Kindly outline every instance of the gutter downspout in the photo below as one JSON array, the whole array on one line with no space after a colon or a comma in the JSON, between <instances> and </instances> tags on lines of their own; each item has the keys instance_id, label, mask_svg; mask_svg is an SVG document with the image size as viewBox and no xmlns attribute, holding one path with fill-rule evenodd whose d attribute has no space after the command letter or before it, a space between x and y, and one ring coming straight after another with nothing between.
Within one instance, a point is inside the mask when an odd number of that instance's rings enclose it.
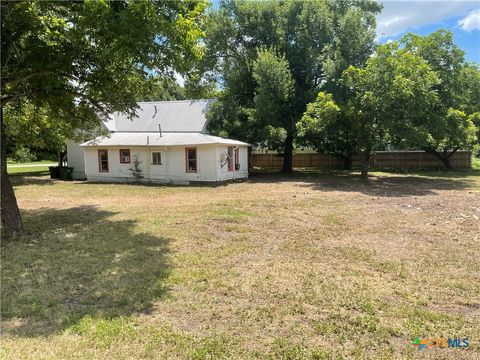
<instances>
[{"instance_id":1,"label":"gutter downspout","mask_svg":"<svg viewBox=\"0 0 480 360\"><path fill-rule=\"evenodd\" d=\"M166 172L167 184L169 184L171 183L170 172L169 164L170 162L170 149L167 145L167 147L165 147L165 151L167 156L166 157Z\"/></svg>"},{"instance_id":2,"label":"gutter downspout","mask_svg":"<svg viewBox=\"0 0 480 360\"><path fill-rule=\"evenodd\" d=\"M151 160L150 162L151 156L150 151L149 140L149 136L147 136L147 155L146 159L147 163L147 171L148 181L151 182Z\"/></svg>"},{"instance_id":3,"label":"gutter downspout","mask_svg":"<svg viewBox=\"0 0 480 360\"><path fill-rule=\"evenodd\" d=\"M240 151L239 150L239 146L235 146L237 147L234 147L233 158L234 156L233 163L234 161L233 181L235 181L235 174L237 170L236 171L235 157L236 159L235 152L236 152ZM238 157L239 159L240 155L238 152Z\"/></svg>"}]
</instances>

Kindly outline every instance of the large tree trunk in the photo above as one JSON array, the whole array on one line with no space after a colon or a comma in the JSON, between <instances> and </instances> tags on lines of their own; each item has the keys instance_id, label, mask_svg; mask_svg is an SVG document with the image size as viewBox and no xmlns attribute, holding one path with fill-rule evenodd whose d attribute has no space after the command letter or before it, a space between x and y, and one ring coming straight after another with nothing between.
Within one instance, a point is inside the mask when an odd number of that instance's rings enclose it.
<instances>
[{"instance_id":1,"label":"large tree trunk","mask_svg":"<svg viewBox=\"0 0 480 360\"><path fill-rule=\"evenodd\" d=\"M351 170L352 168L352 163L353 161L351 157L344 157L344 170Z\"/></svg>"},{"instance_id":2,"label":"large tree trunk","mask_svg":"<svg viewBox=\"0 0 480 360\"><path fill-rule=\"evenodd\" d=\"M285 140L284 153L284 159L282 171L284 173L292 173L293 169L293 129L288 129L287 134L287 136Z\"/></svg>"},{"instance_id":3,"label":"large tree trunk","mask_svg":"<svg viewBox=\"0 0 480 360\"><path fill-rule=\"evenodd\" d=\"M360 155L361 161L361 178L362 180L366 180L368 179L368 175L370 158L370 154L364 151L362 151Z\"/></svg>"},{"instance_id":4,"label":"large tree trunk","mask_svg":"<svg viewBox=\"0 0 480 360\"><path fill-rule=\"evenodd\" d=\"M454 148L449 154L448 150L444 150L441 152L434 150L425 150L426 152L431 154L441 161L444 165L446 169L452 169L451 162L450 164L450 159L458 150L458 148Z\"/></svg>"},{"instance_id":5,"label":"large tree trunk","mask_svg":"<svg viewBox=\"0 0 480 360\"><path fill-rule=\"evenodd\" d=\"M23 230L23 226L15 195L7 172L6 143L5 127L3 120L3 108L0 108L1 126L0 133L1 149L1 218L3 230L6 236L21 232Z\"/></svg>"},{"instance_id":6,"label":"large tree trunk","mask_svg":"<svg viewBox=\"0 0 480 360\"><path fill-rule=\"evenodd\" d=\"M452 168L450 162L450 157L448 156L446 157L442 157L441 159L446 169L450 169Z\"/></svg>"}]
</instances>

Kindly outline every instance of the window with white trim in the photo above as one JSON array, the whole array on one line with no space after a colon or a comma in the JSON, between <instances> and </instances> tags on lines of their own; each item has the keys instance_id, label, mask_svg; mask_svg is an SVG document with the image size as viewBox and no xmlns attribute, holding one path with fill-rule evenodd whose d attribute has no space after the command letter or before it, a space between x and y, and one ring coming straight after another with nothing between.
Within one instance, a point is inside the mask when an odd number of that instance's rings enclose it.
<instances>
[{"instance_id":1,"label":"window with white trim","mask_svg":"<svg viewBox=\"0 0 480 360\"><path fill-rule=\"evenodd\" d=\"M109 170L108 154L108 150L100 149L98 151L98 158L99 172L108 172Z\"/></svg>"},{"instance_id":2,"label":"window with white trim","mask_svg":"<svg viewBox=\"0 0 480 360\"><path fill-rule=\"evenodd\" d=\"M196 173L197 171L197 149L195 148L187 148L185 149L186 163L186 172L189 173Z\"/></svg>"}]
</instances>

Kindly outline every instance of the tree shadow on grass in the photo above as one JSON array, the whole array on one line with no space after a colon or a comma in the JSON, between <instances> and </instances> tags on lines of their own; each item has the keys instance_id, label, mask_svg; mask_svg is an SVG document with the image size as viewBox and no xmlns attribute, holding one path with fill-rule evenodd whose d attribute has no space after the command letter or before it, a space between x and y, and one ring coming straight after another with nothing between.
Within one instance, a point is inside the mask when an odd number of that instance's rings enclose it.
<instances>
[{"instance_id":1,"label":"tree shadow on grass","mask_svg":"<svg viewBox=\"0 0 480 360\"><path fill-rule=\"evenodd\" d=\"M156 300L161 299L168 291L163 282L169 271L166 257L169 251L169 239L135 231L135 222L131 220L113 220L115 213L98 209L89 205L62 210L54 209L44 209L22 212L27 233L16 238L12 238L2 242L2 275L1 292L3 332L26 337L43 336L60 331L79 322L83 317L88 315L94 318L107 319L139 313L148 313Z\"/></svg>"},{"instance_id":2,"label":"tree shadow on grass","mask_svg":"<svg viewBox=\"0 0 480 360\"><path fill-rule=\"evenodd\" d=\"M174 187L179 188L183 187L208 188L214 188L227 186L233 182L241 182L247 180L242 178L235 181L213 182L192 181L190 184L176 184L156 182L149 182L145 181L139 182L132 181L128 182L108 181L65 180L61 180L57 179L53 180L48 176L11 176L10 179L12 183L15 187L19 186L34 185L54 185L57 183L64 183L62 182L72 183L76 185L117 185L130 186L159 187Z\"/></svg>"},{"instance_id":3,"label":"tree shadow on grass","mask_svg":"<svg viewBox=\"0 0 480 360\"><path fill-rule=\"evenodd\" d=\"M480 171L471 171L439 172L435 171L399 173L372 173L367 181L362 180L358 172L348 171L304 170L297 170L291 174L271 173L254 173L250 175L248 182L253 183L264 183L297 182L298 186L320 191L334 191L357 192L371 196L392 197L421 196L436 194L436 191L449 190L472 189L480 185Z\"/></svg>"},{"instance_id":4,"label":"tree shadow on grass","mask_svg":"<svg viewBox=\"0 0 480 360\"><path fill-rule=\"evenodd\" d=\"M44 176L39 176L38 174L34 176L30 176L25 174L20 174L22 175L9 175L10 180L13 186L36 185L54 185L56 181L62 181L60 180L54 180L50 179L50 177L46 175Z\"/></svg>"},{"instance_id":5,"label":"tree shadow on grass","mask_svg":"<svg viewBox=\"0 0 480 360\"><path fill-rule=\"evenodd\" d=\"M35 176L39 177L41 176L45 176L49 175L49 171L47 170L34 170L36 171L18 172L11 172L7 174L11 177L25 177L23 176L30 177Z\"/></svg>"}]
</instances>

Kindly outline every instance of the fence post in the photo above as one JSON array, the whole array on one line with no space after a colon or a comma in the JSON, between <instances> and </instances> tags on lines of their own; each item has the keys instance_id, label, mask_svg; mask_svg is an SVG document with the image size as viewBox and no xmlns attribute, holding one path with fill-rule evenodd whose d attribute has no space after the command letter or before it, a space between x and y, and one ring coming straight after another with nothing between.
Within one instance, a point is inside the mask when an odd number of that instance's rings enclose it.
<instances>
[{"instance_id":1,"label":"fence post","mask_svg":"<svg viewBox=\"0 0 480 360\"><path fill-rule=\"evenodd\" d=\"M419 159L419 168L422 169L422 154L424 153L420 152Z\"/></svg>"},{"instance_id":2,"label":"fence post","mask_svg":"<svg viewBox=\"0 0 480 360\"><path fill-rule=\"evenodd\" d=\"M395 151L395 169L398 169L398 151Z\"/></svg>"}]
</instances>

